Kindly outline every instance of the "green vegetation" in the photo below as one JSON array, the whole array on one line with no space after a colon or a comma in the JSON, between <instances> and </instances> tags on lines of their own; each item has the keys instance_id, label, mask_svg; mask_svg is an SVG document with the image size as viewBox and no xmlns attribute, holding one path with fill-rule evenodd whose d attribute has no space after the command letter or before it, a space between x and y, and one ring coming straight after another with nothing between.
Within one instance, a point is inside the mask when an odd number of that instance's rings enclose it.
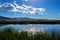
<instances>
[{"instance_id":1,"label":"green vegetation","mask_svg":"<svg viewBox=\"0 0 60 40\"><path fill-rule=\"evenodd\" d=\"M50 33L52 34L40 33L32 35L28 35L28 32L23 32L25 31L19 32L18 31L11 28L5 28L4 30L0 30L0 40L60 40L60 34L59 34L55 32Z\"/></svg>"},{"instance_id":2,"label":"green vegetation","mask_svg":"<svg viewBox=\"0 0 60 40\"><path fill-rule=\"evenodd\" d=\"M0 20L0 24L60 24L60 20Z\"/></svg>"}]
</instances>

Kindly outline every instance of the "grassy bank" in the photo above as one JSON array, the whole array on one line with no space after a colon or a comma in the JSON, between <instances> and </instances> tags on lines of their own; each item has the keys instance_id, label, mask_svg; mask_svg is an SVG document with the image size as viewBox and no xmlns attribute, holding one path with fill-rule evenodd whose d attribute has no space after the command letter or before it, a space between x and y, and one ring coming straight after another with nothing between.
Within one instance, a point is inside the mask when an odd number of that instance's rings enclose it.
<instances>
[{"instance_id":1,"label":"grassy bank","mask_svg":"<svg viewBox=\"0 0 60 40\"><path fill-rule=\"evenodd\" d=\"M60 34L57 33L53 31L52 33L48 35L49 34L43 33L42 32L37 34L32 35L28 35L28 32L25 31L24 33L24 31L20 32L18 32L18 31L11 28L5 28L4 30L0 30L0 40L60 40Z\"/></svg>"},{"instance_id":2,"label":"grassy bank","mask_svg":"<svg viewBox=\"0 0 60 40\"><path fill-rule=\"evenodd\" d=\"M0 20L0 24L60 24L60 20Z\"/></svg>"}]
</instances>

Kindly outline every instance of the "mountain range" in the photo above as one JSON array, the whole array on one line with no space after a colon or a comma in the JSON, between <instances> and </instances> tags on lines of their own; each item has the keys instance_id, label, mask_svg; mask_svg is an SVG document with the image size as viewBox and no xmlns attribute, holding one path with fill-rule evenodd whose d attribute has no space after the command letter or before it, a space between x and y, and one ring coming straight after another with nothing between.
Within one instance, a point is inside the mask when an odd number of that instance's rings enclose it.
<instances>
[{"instance_id":1,"label":"mountain range","mask_svg":"<svg viewBox=\"0 0 60 40\"><path fill-rule=\"evenodd\" d=\"M33 18L24 17L12 18L0 16L0 20L37 20Z\"/></svg>"},{"instance_id":2,"label":"mountain range","mask_svg":"<svg viewBox=\"0 0 60 40\"><path fill-rule=\"evenodd\" d=\"M0 20L4 20L9 19L11 18L0 16Z\"/></svg>"},{"instance_id":3,"label":"mountain range","mask_svg":"<svg viewBox=\"0 0 60 40\"><path fill-rule=\"evenodd\" d=\"M1 16L0 16L0 20L49 20L47 19L38 19L26 17L20 17L14 18L16 17L12 18Z\"/></svg>"}]
</instances>

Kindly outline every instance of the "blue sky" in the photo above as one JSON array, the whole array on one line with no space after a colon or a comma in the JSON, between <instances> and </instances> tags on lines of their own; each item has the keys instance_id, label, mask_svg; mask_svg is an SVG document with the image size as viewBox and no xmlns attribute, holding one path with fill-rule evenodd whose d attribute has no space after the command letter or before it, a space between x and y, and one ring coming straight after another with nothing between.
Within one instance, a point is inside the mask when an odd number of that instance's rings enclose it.
<instances>
[{"instance_id":1,"label":"blue sky","mask_svg":"<svg viewBox=\"0 0 60 40\"><path fill-rule=\"evenodd\" d=\"M29 17L43 19L60 19L60 0L0 0L0 16L13 17Z\"/></svg>"}]
</instances>

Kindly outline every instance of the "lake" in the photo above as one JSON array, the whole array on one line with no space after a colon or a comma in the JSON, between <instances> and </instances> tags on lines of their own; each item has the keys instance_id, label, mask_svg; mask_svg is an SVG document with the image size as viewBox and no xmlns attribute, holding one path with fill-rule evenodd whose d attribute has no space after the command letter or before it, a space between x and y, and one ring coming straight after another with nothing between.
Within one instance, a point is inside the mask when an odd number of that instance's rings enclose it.
<instances>
[{"instance_id":1,"label":"lake","mask_svg":"<svg viewBox=\"0 0 60 40\"><path fill-rule=\"evenodd\" d=\"M25 30L30 28L31 29L35 29L33 28L38 29L40 29L44 31L45 32L49 33L53 30L54 30L60 33L59 30L60 32L60 25L58 24L53 24L55 25L51 24L0 24L0 30L3 30L5 28L10 27L15 29L19 31Z\"/></svg>"}]
</instances>

